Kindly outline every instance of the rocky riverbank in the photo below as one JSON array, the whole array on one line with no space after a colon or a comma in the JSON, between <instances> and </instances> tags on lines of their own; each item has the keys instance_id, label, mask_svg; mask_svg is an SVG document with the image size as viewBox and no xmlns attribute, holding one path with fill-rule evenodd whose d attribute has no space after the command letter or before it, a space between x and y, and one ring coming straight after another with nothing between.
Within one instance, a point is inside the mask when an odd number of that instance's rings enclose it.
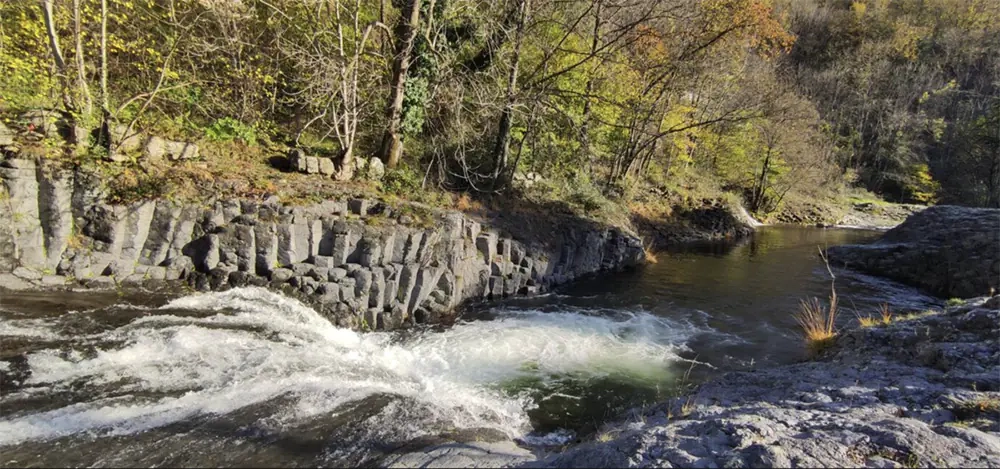
<instances>
[{"instance_id":1,"label":"rocky riverbank","mask_svg":"<svg viewBox=\"0 0 1000 469\"><path fill-rule=\"evenodd\" d=\"M522 242L513 228L501 232L459 213L406 204L391 206L380 200L349 198L301 206L282 204L273 198L264 200L216 198L205 204L152 200L122 206L107 203L97 174L24 159L9 158L0 164L3 187L0 200L0 288L119 288L123 286L158 286L171 281L207 291L247 285L266 286L307 301L338 325L362 329L392 329L406 324L435 322L466 300L539 293L584 275L634 266L644 261L640 239L621 230L570 217L544 220L550 226L545 242Z\"/></svg>"},{"instance_id":2,"label":"rocky riverbank","mask_svg":"<svg viewBox=\"0 0 1000 469\"><path fill-rule=\"evenodd\" d=\"M841 334L834 345L815 360L761 371L732 373L704 385L689 397L678 398L630 417L627 421L605 427L594 436L595 441L537 461L522 459L514 463L530 467L1000 467L1000 342L1000 296L970 300L964 305L910 319L902 318L889 325L849 330Z\"/></svg>"},{"instance_id":3,"label":"rocky riverbank","mask_svg":"<svg viewBox=\"0 0 1000 469\"><path fill-rule=\"evenodd\" d=\"M914 214L899 226L885 233L877 242L867 245L851 245L831 247L828 252L832 264L876 275L883 276L924 289L939 296L965 298L983 295L1000 288L1000 210L944 206L935 206Z\"/></svg>"},{"instance_id":4,"label":"rocky riverbank","mask_svg":"<svg viewBox=\"0 0 1000 469\"><path fill-rule=\"evenodd\" d=\"M763 370L731 373L701 386L693 393L650 408L635 410L621 421L604 426L583 443L560 453L533 454L508 442L451 442L392 457L383 464L398 467L554 467L1000 467L1000 342L1000 297L970 299L966 304L910 317L896 318L891 324L844 331L832 346L810 361Z\"/></svg>"}]
</instances>

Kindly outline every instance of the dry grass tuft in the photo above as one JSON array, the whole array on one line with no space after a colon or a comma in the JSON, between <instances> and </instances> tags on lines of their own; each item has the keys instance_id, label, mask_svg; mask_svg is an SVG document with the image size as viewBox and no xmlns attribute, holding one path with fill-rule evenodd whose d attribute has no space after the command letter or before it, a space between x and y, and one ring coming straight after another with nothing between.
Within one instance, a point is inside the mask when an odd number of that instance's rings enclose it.
<instances>
[{"instance_id":1,"label":"dry grass tuft","mask_svg":"<svg viewBox=\"0 0 1000 469\"><path fill-rule=\"evenodd\" d=\"M876 326L880 324L880 321L876 318L869 316L862 316L858 315L858 320L861 327L868 328Z\"/></svg>"},{"instance_id":2,"label":"dry grass tuft","mask_svg":"<svg viewBox=\"0 0 1000 469\"><path fill-rule=\"evenodd\" d=\"M658 263L658 257L657 253L653 248L651 244L644 244L643 249L646 263L654 264Z\"/></svg>"},{"instance_id":3,"label":"dry grass tuft","mask_svg":"<svg viewBox=\"0 0 1000 469\"><path fill-rule=\"evenodd\" d=\"M465 212L475 212L480 213L485 211L485 207L479 201L472 199L467 193L463 193L457 197L455 204L455 208L460 211Z\"/></svg>"},{"instance_id":4,"label":"dry grass tuft","mask_svg":"<svg viewBox=\"0 0 1000 469\"><path fill-rule=\"evenodd\" d=\"M869 328L879 325L887 325L893 323L893 314L887 303L883 303L879 309L879 316L878 318L870 316L862 316L858 315L858 320L861 327Z\"/></svg>"},{"instance_id":5,"label":"dry grass tuft","mask_svg":"<svg viewBox=\"0 0 1000 469\"><path fill-rule=\"evenodd\" d=\"M892 322L893 318L893 314L890 309L888 303L883 303L880 307L879 311L882 324L888 325Z\"/></svg>"},{"instance_id":6,"label":"dry grass tuft","mask_svg":"<svg viewBox=\"0 0 1000 469\"><path fill-rule=\"evenodd\" d=\"M818 351L830 343L837 334L834 326L837 313L837 295L831 295L829 307L825 307L817 298L802 301L798 312L794 314L795 319L803 331L807 343L812 351Z\"/></svg>"}]
</instances>

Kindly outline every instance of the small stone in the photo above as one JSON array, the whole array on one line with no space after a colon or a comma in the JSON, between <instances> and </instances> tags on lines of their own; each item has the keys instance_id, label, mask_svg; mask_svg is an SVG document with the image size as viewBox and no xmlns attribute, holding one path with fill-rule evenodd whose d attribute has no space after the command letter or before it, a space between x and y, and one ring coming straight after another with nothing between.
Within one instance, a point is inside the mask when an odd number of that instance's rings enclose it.
<instances>
[{"instance_id":1,"label":"small stone","mask_svg":"<svg viewBox=\"0 0 1000 469\"><path fill-rule=\"evenodd\" d=\"M335 262L333 257L329 256L314 256L313 261L314 264L319 267L331 268L335 267Z\"/></svg>"},{"instance_id":2,"label":"small stone","mask_svg":"<svg viewBox=\"0 0 1000 469\"><path fill-rule=\"evenodd\" d=\"M155 136L151 136L146 142L144 149L144 155L148 158L154 160L162 159L166 153L166 149L165 147L166 143L162 138Z\"/></svg>"},{"instance_id":3,"label":"small stone","mask_svg":"<svg viewBox=\"0 0 1000 469\"><path fill-rule=\"evenodd\" d=\"M146 272L146 278L153 280L165 280L167 276L167 267L159 266L150 266Z\"/></svg>"},{"instance_id":4,"label":"small stone","mask_svg":"<svg viewBox=\"0 0 1000 469\"><path fill-rule=\"evenodd\" d=\"M346 278L348 273L346 269L337 267L339 268L334 268L330 270L328 275L328 279L333 282L337 282L342 279Z\"/></svg>"},{"instance_id":5,"label":"small stone","mask_svg":"<svg viewBox=\"0 0 1000 469\"><path fill-rule=\"evenodd\" d=\"M284 283L287 282L295 276L295 272L289 269L285 268L276 268L271 273L271 281L274 282Z\"/></svg>"},{"instance_id":6,"label":"small stone","mask_svg":"<svg viewBox=\"0 0 1000 469\"><path fill-rule=\"evenodd\" d=\"M305 152L301 149L293 149L288 152L289 168L291 170L301 172L306 172L307 168L306 160L306 156Z\"/></svg>"},{"instance_id":7,"label":"small stone","mask_svg":"<svg viewBox=\"0 0 1000 469\"><path fill-rule=\"evenodd\" d=\"M317 157L306 157L306 172L310 174L314 174L319 172L319 162Z\"/></svg>"},{"instance_id":8,"label":"small stone","mask_svg":"<svg viewBox=\"0 0 1000 469\"><path fill-rule=\"evenodd\" d=\"M328 176L332 175L335 171L335 166L333 160L329 158L319 158L319 172L324 175Z\"/></svg>"},{"instance_id":9,"label":"small stone","mask_svg":"<svg viewBox=\"0 0 1000 469\"><path fill-rule=\"evenodd\" d=\"M14 132L1 122L0 123L0 147L5 146L13 145Z\"/></svg>"},{"instance_id":10,"label":"small stone","mask_svg":"<svg viewBox=\"0 0 1000 469\"><path fill-rule=\"evenodd\" d=\"M8 273L0 273L0 287L12 290L19 290L28 289L33 286L31 283L12 274Z\"/></svg>"},{"instance_id":11,"label":"small stone","mask_svg":"<svg viewBox=\"0 0 1000 469\"><path fill-rule=\"evenodd\" d=\"M368 207L370 202L365 199L351 199L348 203L348 205L350 212L356 215L367 215Z\"/></svg>"},{"instance_id":12,"label":"small stone","mask_svg":"<svg viewBox=\"0 0 1000 469\"><path fill-rule=\"evenodd\" d=\"M310 264L304 263L295 263L291 265L291 269L294 273L296 275L300 276L309 274L313 270L314 266Z\"/></svg>"},{"instance_id":13,"label":"small stone","mask_svg":"<svg viewBox=\"0 0 1000 469\"><path fill-rule=\"evenodd\" d=\"M112 277L108 276L99 276L88 280L86 283L87 288L103 289L116 287L116 282Z\"/></svg>"},{"instance_id":14,"label":"small stone","mask_svg":"<svg viewBox=\"0 0 1000 469\"><path fill-rule=\"evenodd\" d=\"M180 153L177 159L185 160L188 159L194 159L198 158L199 154L199 148L197 144L188 142L184 144L183 148Z\"/></svg>"},{"instance_id":15,"label":"small stone","mask_svg":"<svg viewBox=\"0 0 1000 469\"><path fill-rule=\"evenodd\" d=\"M314 267L308 275L314 279L318 281L326 281L328 278L329 268L323 267Z\"/></svg>"},{"instance_id":16,"label":"small stone","mask_svg":"<svg viewBox=\"0 0 1000 469\"><path fill-rule=\"evenodd\" d=\"M41 273L31 269L21 266L14 269L12 273L16 276L23 279L32 280L39 280L43 277Z\"/></svg>"},{"instance_id":17,"label":"small stone","mask_svg":"<svg viewBox=\"0 0 1000 469\"><path fill-rule=\"evenodd\" d=\"M57 275L46 275L41 278L42 285L51 286L66 285L66 277Z\"/></svg>"},{"instance_id":18,"label":"small stone","mask_svg":"<svg viewBox=\"0 0 1000 469\"><path fill-rule=\"evenodd\" d=\"M381 181L385 174L385 167L382 161L378 158L370 158L367 168L366 175L367 179L374 181Z\"/></svg>"}]
</instances>

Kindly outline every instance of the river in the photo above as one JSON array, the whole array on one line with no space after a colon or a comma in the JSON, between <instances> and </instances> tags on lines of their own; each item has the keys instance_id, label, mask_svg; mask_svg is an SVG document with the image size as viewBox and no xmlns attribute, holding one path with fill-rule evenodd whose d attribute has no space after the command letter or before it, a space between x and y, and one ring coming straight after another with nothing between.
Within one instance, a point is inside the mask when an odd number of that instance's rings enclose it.
<instances>
[{"instance_id":1,"label":"river","mask_svg":"<svg viewBox=\"0 0 1000 469\"><path fill-rule=\"evenodd\" d=\"M872 241L878 232L777 226L761 228L749 241L687 247L658 254L659 262L634 271L582 280L548 295L468 306L455 323L396 332L361 334L335 327L309 307L266 290L250 288L187 296L163 292L97 293L7 293L0 303L0 466L263 466L368 465L386 456L449 439L513 439L529 449L565 444L630 408L663 400L719 373L802 360L804 351L791 315L801 298L829 295L830 277L816 247ZM843 327L886 302L897 313L941 305L940 301L892 282L834 269L842 310L838 323Z\"/></svg>"}]
</instances>

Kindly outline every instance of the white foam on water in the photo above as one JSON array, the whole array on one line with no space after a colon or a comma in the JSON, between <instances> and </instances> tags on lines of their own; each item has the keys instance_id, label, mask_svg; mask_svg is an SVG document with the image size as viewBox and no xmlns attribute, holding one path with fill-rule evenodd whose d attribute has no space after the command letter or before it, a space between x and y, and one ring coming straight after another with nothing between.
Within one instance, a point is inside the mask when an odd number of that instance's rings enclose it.
<instances>
[{"instance_id":1,"label":"white foam on water","mask_svg":"<svg viewBox=\"0 0 1000 469\"><path fill-rule=\"evenodd\" d=\"M57 325L53 320L43 319L12 319L0 318L0 337L18 337L49 341L58 340L60 335L53 328Z\"/></svg>"},{"instance_id":2,"label":"white foam on water","mask_svg":"<svg viewBox=\"0 0 1000 469\"><path fill-rule=\"evenodd\" d=\"M96 430L103 434L131 434L205 414L223 414L284 395L296 398L295 404L271 418L281 426L306 418L335 412L338 407L377 394L393 394L421 403L436 418L459 428L494 428L516 438L531 431L526 412L533 404L526 395L506 395L497 386L504 381L526 375L548 376L572 373L591 375L619 373L641 376L662 375L678 349L697 330L689 325L671 323L642 312L612 318L581 313L544 313L536 311L503 312L497 320L460 323L443 332L421 332L401 341L391 333L361 334L335 326L302 303L256 287L182 297L161 308L164 314L139 318L120 328L102 334L98 337L121 345L85 357L46 350L28 355L31 374L27 384L35 389L58 390L84 382L91 386L113 386L121 393L174 392L173 396L145 402L133 399L100 399L0 421L0 446ZM171 308L220 312L214 316L195 318L169 315Z\"/></svg>"}]
</instances>

